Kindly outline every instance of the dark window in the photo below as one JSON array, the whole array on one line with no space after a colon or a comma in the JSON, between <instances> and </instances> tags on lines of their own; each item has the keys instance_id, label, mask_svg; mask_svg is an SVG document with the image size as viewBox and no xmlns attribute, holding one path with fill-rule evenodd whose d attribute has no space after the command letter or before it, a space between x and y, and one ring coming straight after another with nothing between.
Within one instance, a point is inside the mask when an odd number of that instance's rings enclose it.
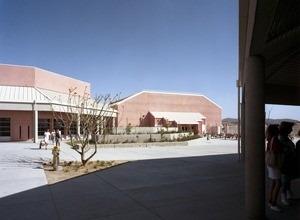
<instances>
[{"instance_id":1,"label":"dark window","mask_svg":"<svg viewBox=\"0 0 300 220\"><path fill-rule=\"evenodd\" d=\"M50 119L38 119L38 136L43 136L45 131L47 131L47 129L50 129Z\"/></svg>"},{"instance_id":2,"label":"dark window","mask_svg":"<svg viewBox=\"0 0 300 220\"><path fill-rule=\"evenodd\" d=\"M20 125L19 127L19 139L23 138L22 137L22 130Z\"/></svg>"},{"instance_id":3,"label":"dark window","mask_svg":"<svg viewBox=\"0 0 300 220\"><path fill-rule=\"evenodd\" d=\"M59 129L61 133L61 135L64 135L64 124L63 120L58 119L54 119L54 129Z\"/></svg>"},{"instance_id":4,"label":"dark window","mask_svg":"<svg viewBox=\"0 0 300 220\"><path fill-rule=\"evenodd\" d=\"M72 122L72 124L71 124L69 133L73 135L76 135L77 133L77 123L76 122Z\"/></svg>"},{"instance_id":5,"label":"dark window","mask_svg":"<svg viewBox=\"0 0 300 220\"><path fill-rule=\"evenodd\" d=\"M85 133L83 131L83 125L81 121L80 124L80 134L81 134Z\"/></svg>"},{"instance_id":6,"label":"dark window","mask_svg":"<svg viewBox=\"0 0 300 220\"><path fill-rule=\"evenodd\" d=\"M0 136L7 136L5 137L9 136L7 137L11 136L10 130L11 130L10 118L0 118Z\"/></svg>"}]
</instances>

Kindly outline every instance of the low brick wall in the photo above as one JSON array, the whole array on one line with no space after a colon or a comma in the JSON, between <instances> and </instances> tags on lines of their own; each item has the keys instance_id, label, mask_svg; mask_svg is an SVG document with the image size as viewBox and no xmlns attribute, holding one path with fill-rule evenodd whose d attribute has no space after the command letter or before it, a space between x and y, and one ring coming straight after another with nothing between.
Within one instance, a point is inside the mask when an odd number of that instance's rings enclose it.
<instances>
[{"instance_id":1,"label":"low brick wall","mask_svg":"<svg viewBox=\"0 0 300 220\"><path fill-rule=\"evenodd\" d=\"M172 133L170 134L133 134L113 135L107 135L103 137L103 135L97 135L97 141L99 142L103 142L103 138L105 138L104 142L107 143L125 143L123 142L130 143L134 143L138 142L142 143L145 142L149 142L149 140L156 142L171 140L175 140L181 137L189 136L189 133Z\"/></svg>"},{"instance_id":2,"label":"low brick wall","mask_svg":"<svg viewBox=\"0 0 300 220\"><path fill-rule=\"evenodd\" d=\"M98 148L129 148L146 147L164 147L181 146L188 146L188 142L153 142L151 143L135 143L117 144L98 144Z\"/></svg>"},{"instance_id":3,"label":"low brick wall","mask_svg":"<svg viewBox=\"0 0 300 220\"><path fill-rule=\"evenodd\" d=\"M156 127L134 127L130 128L130 134L139 134L144 133L142 134L157 133L163 131L175 132L179 131L178 130L177 126L176 128ZM114 134L127 134L127 132L126 128L122 127L116 127L112 130Z\"/></svg>"}]
</instances>

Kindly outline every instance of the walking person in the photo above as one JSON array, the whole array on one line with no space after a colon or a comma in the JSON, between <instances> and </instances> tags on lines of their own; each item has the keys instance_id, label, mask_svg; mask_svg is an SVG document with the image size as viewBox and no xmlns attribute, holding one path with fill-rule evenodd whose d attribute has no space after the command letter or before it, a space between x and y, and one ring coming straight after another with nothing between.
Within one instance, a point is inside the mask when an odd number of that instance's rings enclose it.
<instances>
[{"instance_id":1,"label":"walking person","mask_svg":"<svg viewBox=\"0 0 300 220\"><path fill-rule=\"evenodd\" d=\"M56 129L55 135L56 139L56 146L60 146L61 133L59 129Z\"/></svg>"},{"instance_id":2,"label":"walking person","mask_svg":"<svg viewBox=\"0 0 300 220\"><path fill-rule=\"evenodd\" d=\"M271 181L269 191L269 202L268 202L270 209L277 212L282 212L281 208L277 206L277 199L281 185L281 167L272 167L268 165L267 164L268 174L268 175ZM278 125L274 124L268 126L266 131L267 147L266 151L272 151L277 154L283 154L283 147L282 147L278 138L279 133L279 129Z\"/></svg>"},{"instance_id":3,"label":"walking person","mask_svg":"<svg viewBox=\"0 0 300 220\"><path fill-rule=\"evenodd\" d=\"M289 135L292 131L292 127L294 126L294 123L288 122L281 122L280 127L280 132L279 139L282 145L283 145L284 153L284 159L281 171L282 173L282 183L281 200L284 205L290 205L290 204L289 200L292 199L292 195L293 195L291 188L291 182L292 178L296 175L296 158L295 147L294 143L290 140Z\"/></svg>"}]
</instances>

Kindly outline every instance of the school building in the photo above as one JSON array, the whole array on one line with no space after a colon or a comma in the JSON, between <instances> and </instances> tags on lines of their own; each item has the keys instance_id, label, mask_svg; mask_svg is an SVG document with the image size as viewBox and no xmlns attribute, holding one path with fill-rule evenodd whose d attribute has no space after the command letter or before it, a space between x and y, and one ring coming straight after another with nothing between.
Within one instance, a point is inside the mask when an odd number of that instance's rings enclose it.
<instances>
[{"instance_id":1,"label":"school building","mask_svg":"<svg viewBox=\"0 0 300 220\"><path fill-rule=\"evenodd\" d=\"M0 141L32 141L37 142L43 135L46 130L60 129L63 137L66 137L68 133L65 128L62 120L55 118L53 112L58 111L64 111L62 107L70 104L68 100L70 88L76 88L77 94L91 94L91 87L89 83L85 82L34 67L9 65L4 65L0 64L0 71ZM112 118L116 117L115 111L109 116ZM76 124L74 129L79 129L80 125Z\"/></svg>"},{"instance_id":2,"label":"school building","mask_svg":"<svg viewBox=\"0 0 300 220\"><path fill-rule=\"evenodd\" d=\"M203 95L195 94L173 93L167 92L147 91L143 91L118 101L111 106L118 111L117 122L117 127L124 127L128 126L137 127L177 127L179 131L187 131L202 135L203 133L216 134L220 134L222 125L222 116L221 107L208 98Z\"/></svg>"},{"instance_id":3,"label":"school building","mask_svg":"<svg viewBox=\"0 0 300 220\"><path fill-rule=\"evenodd\" d=\"M66 138L68 134L63 121L55 116L54 112L62 112L65 106L70 104L68 101L70 88L76 88L77 94L91 94L91 85L85 82L58 74L35 67L10 65L0 64L0 141L32 141L36 142L43 137L44 132L48 129L60 129L63 137ZM220 133L222 124L221 115L221 107L203 95L146 91L143 91L134 95L115 102L108 111L112 112L109 116L112 126L124 128L128 126L137 127L175 128L180 131L191 132L202 135L203 133L216 134ZM80 125L78 122L72 129L79 131Z\"/></svg>"}]
</instances>

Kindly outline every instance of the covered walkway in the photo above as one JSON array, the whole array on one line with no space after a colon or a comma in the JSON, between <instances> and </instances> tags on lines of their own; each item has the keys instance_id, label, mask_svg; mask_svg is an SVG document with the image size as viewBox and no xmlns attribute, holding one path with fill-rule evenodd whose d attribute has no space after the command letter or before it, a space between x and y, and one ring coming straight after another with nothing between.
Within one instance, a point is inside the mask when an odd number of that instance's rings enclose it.
<instances>
[{"instance_id":1,"label":"covered walkway","mask_svg":"<svg viewBox=\"0 0 300 220\"><path fill-rule=\"evenodd\" d=\"M241 155L245 162L246 212L247 219L263 219L265 215L265 167L264 156L265 134L265 104L293 105L300 106L300 1L296 0L239 0L239 74L237 82L239 94L238 96L241 139Z\"/></svg>"}]
</instances>

